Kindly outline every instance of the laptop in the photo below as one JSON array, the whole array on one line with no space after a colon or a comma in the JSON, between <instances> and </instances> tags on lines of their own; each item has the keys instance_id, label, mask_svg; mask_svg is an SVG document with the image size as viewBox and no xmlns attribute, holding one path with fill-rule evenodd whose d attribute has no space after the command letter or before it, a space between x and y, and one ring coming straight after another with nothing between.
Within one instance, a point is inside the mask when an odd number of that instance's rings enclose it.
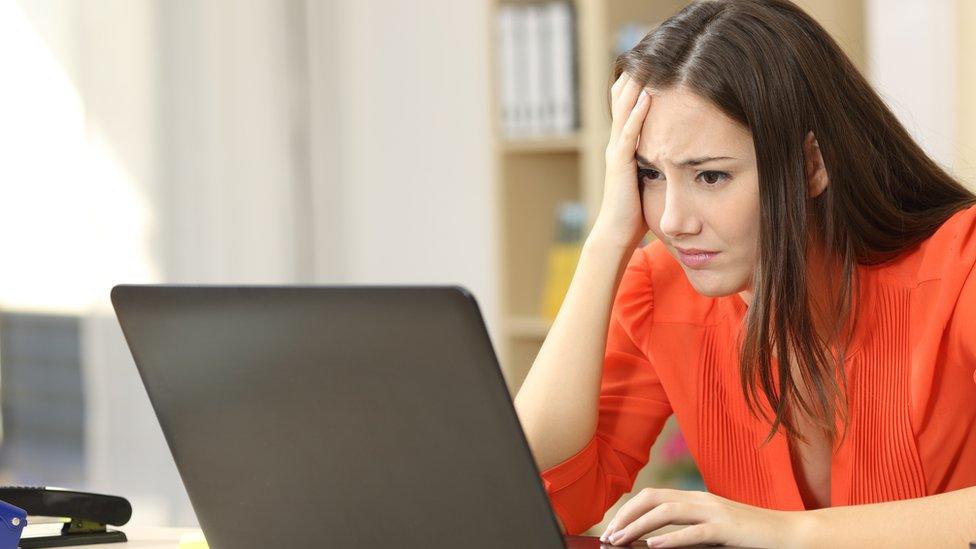
<instances>
[{"instance_id":1,"label":"laptop","mask_svg":"<svg viewBox=\"0 0 976 549\"><path fill-rule=\"evenodd\" d=\"M461 286L201 286L121 285L113 288L111 302L204 534L212 548L363 547L385 545L401 548L518 548L600 547L598 537L561 535L520 425L474 296Z\"/></svg>"}]
</instances>

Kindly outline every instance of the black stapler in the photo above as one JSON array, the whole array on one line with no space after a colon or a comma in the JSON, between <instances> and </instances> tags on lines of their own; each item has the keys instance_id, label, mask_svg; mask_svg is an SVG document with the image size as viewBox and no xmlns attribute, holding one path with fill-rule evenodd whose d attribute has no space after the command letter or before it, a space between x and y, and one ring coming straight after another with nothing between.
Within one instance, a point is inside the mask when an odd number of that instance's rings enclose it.
<instances>
[{"instance_id":1,"label":"black stapler","mask_svg":"<svg viewBox=\"0 0 976 549\"><path fill-rule=\"evenodd\" d=\"M74 491L58 488L9 486L0 488L0 500L9 503L26 511L30 522L30 516L61 517L67 520L62 527L61 534L41 537L22 537L19 547L23 549L120 542L124 542L128 540L123 532L107 529L106 525L121 526L129 521L132 511L130 503L123 497Z\"/></svg>"}]
</instances>

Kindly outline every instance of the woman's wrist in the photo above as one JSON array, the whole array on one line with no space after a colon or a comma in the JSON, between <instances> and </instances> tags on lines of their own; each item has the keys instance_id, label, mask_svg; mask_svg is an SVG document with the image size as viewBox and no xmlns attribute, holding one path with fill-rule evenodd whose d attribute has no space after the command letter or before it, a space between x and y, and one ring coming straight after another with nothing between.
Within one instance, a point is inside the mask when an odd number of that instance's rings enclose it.
<instances>
[{"instance_id":1,"label":"woman's wrist","mask_svg":"<svg viewBox=\"0 0 976 549\"><path fill-rule=\"evenodd\" d=\"M814 509L810 511L781 511L783 518L780 522L781 532L777 546L789 549L805 549L817 546L816 535L824 526L818 522L819 516Z\"/></svg>"},{"instance_id":2,"label":"woman's wrist","mask_svg":"<svg viewBox=\"0 0 976 549\"><path fill-rule=\"evenodd\" d=\"M598 221L590 232L584 244L585 248L598 248L607 251L618 251L622 253L628 253L633 251L640 241L640 239L628 238L620 232L607 229L600 225Z\"/></svg>"}]
</instances>

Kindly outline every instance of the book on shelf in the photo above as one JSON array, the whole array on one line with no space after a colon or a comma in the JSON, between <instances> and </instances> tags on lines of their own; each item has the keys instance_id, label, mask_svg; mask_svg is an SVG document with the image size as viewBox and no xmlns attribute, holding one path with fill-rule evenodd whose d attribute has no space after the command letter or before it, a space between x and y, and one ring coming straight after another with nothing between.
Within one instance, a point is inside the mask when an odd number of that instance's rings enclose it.
<instances>
[{"instance_id":1,"label":"book on shelf","mask_svg":"<svg viewBox=\"0 0 976 549\"><path fill-rule=\"evenodd\" d=\"M557 223L555 240L548 250L545 279L540 306L540 316L543 320L550 321L554 320L557 314L575 273L585 239L586 223L586 209L584 203L577 201L567 201L559 204L556 211ZM648 231L637 246L642 247L655 240L653 232Z\"/></svg>"},{"instance_id":2,"label":"book on shelf","mask_svg":"<svg viewBox=\"0 0 976 549\"><path fill-rule=\"evenodd\" d=\"M496 40L498 67L500 130L503 138L510 139L562 136L571 134L578 128L577 83L575 36L575 20L572 4L566 1L551 1L546 3L526 4L502 4L496 14Z\"/></svg>"},{"instance_id":3,"label":"book on shelf","mask_svg":"<svg viewBox=\"0 0 976 549\"><path fill-rule=\"evenodd\" d=\"M540 315L544 320L553 321L567 292L578 263L584 238L586 209L582 202L563 202L557 208L557 229L556 238L548 253L546 274L541 306Z\"/></svg>"}]
</instances>

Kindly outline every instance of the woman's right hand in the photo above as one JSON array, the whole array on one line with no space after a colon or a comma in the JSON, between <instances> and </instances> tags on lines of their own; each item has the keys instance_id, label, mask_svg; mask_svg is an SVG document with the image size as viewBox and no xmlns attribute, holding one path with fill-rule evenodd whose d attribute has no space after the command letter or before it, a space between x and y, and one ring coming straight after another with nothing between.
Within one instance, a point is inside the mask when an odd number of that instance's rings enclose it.
<instances>
[{"instance_id":1,"label":"woman's right hand","mask_svg":"<svg viewBox=\"0 0 976 549\"><path fill-rule=\"evenodd\" d=\"M652 99L641 85L624 71L611 88L612 121L610 137L606 150L606 171L603 197L599 213L590 236L615 245L633 248L649 230L643 215L635 155L640 133Z\"/></svg>"}]
</instances>

